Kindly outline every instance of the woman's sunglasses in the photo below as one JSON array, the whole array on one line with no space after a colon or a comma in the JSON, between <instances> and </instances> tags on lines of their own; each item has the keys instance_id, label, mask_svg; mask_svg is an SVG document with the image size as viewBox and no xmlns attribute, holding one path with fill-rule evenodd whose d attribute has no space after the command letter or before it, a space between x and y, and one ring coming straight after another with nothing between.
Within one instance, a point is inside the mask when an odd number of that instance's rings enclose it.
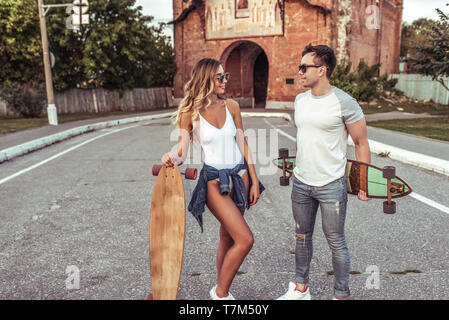
<instances>
[{"instance_id":1,"label":"woman's sunglasses","mask_svg":"<svg viewBox=\"0 0 449 320\"><path fill-rule=\"evenodd\" d=\"M227 72L221 75L216 77L216 79L218 79L220 83L223 83L225 79L227 82L229 79L229 72Z\"/></svg>"},{"instance_id":2,"label":"woman's sunglasses","mask_svg":"<svg viewBox=\"0 0 449 320\"><path fill-rule=\"evenodd\" d=\"M307 68L313 67L317 68L322 66L324 65L299 65L299 71L303 73L306 73L307 72Z\"/></svg>"}]
</instances>

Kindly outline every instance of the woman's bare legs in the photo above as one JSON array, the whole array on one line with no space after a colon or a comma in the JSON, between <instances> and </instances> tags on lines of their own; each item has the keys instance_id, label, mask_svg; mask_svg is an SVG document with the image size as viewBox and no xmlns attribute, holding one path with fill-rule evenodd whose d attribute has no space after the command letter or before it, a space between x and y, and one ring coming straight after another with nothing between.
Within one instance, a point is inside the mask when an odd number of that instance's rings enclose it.
<instances>
[{"instance_id":1,"label":"woman's bare legs","mask_svg":"<svg viewBox=\"0 0 449 320\"><path fill-rule=\"evenodd\" d=\"M223 263L224 257L229 249L231 248L234 243L233 239L232 238L223 226L222 224L220 227L219 233L220 239L218 248L217 253L217 273L219 277L221 269ZM246 189L248 193L249 186L248 171L247 172L243 174L242 178L244 182ZM232 190L229 196L232 200L233 192L234 190ZM244 211L243 209L242 211L240 211L243 217Z\"/></svg>"},{"instance_id":2,"label":"woman's bare legs","mask_svg":"<svg viewBox=\"0 0 449 320\"><path fill-rule=\"evenodd\" d=\"M223 297L227 296L233 279L244 259L251 249L254 242L252 233L243 217L243 211L239 211L232 199L232 193L227 196L220 195L218 181L213 180L208 182L207 203L209 209L220 222L220 240L217 253L217 268L218 278L216 292L219 297ZM242 176L247 190L249 185L248 174L246 173Z\"/></svg>"}]
</instances>

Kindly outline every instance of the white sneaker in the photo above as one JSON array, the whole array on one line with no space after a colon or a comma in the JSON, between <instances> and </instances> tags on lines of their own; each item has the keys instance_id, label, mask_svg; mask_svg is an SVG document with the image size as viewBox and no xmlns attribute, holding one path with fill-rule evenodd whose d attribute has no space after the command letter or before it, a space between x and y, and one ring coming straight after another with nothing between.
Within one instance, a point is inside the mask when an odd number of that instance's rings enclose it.
<instances>
[{"instance_id":1,"label":"white sneaker","mask_svg":"<svg viewBox=\"0 0 449 320\"><path fill-rule=\"evenodd\" d=\"M217 285L215 285L210 291L210 296L212 300L236 300L229 291L228 296L224 297L221 297L221 298L217 296L216 291Z\"/></svg>"},{"instance_id":2,"label":"white sneaker","mask_svg":"<svg viewBox=\"0 0 449 320\"><path fill-rule=\"evenodd\" d=\"M311 297L309 287L307 287L307 290L303 293L297 290L296 289L296 284L290 281L288 290L285 294L275 300L311 300Z\"/></svg>"},{"instance_id":3,"label":"white sneaker","mask_svg":"<svg viewBox=\"0 0 449 320\"><path fill-rule=\"evenodd\" d=\"M350 296L347 297L343 298L339 298L333 297L333 300L353 300L355 299Z\"/></svg>"}]
</instances>

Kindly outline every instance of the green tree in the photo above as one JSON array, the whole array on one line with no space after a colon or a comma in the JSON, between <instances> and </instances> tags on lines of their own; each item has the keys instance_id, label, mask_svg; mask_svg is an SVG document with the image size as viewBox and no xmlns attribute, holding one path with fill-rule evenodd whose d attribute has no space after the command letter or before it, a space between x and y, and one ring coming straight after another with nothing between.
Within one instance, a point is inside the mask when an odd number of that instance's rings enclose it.
<instances>
[{"instance_id":1,"label":"green tree","mask_svg":"<svg viewBox=\"0 0 449 320\"><path fill-rule=\"evenodd\" d=\"M146 87L158 85L170 85L174 74L173 52L167 38L162 35L162 27L156 28L148 25L153 18L149 16L142 16L141 7L134 8L135 0L116 0L104 1L98 0L91 3L88 10L92 12L90 24L86 28L82 41L84 41L83 60L86 76L89 80L87 86L102 87L108 89L129 89L137 87ZM164 68L169 71L169 75L160 74L160 68Z\"/></svg>"},{"instance_id":2,"label":"green tree","mask_svg":"<svg viewBox=\"0 0 449 320\"><path fill-rule=\"evenodd\" d=\"M431 76L433 80L440 82L445 89L449 91L449 87L445 83L444 77L449 77L449 15L444 13L441 9L436 9L439 16L439 21L433 25L423 30L423 34L429 41L422 43L418 43L413 47L416 52L416 56L411 59L414 64L415 62L417 72L427 76Z\"/></svg>"},{"instance_id":3,"label":"green tree","mask_svg":"<svg viewBox=\"0 0 449 320\"><path fill-rule=\"evenodd\" d=\"M173 78L176 72L176 65L174 62L174 51L169 38L163 35L163 32L166 25L161 23L158 29L153 27L155 38L154 44L155 49L152 60L150 61L151 65L147 66L152 70L154 86L173 86Z\"/></svg>"},{"instance_id":4,"label":"green tree","mask_svg":"<svg viewBox=\"0 0 449 320\"><path fill-rule=\"evenodd\" d=\"M427 30L435 26L436 26L437 22L431 19L421 18L414 21L410 24L404 22L402 26L401 37L401 41L400 56L404 58L416 56L415 47L416 43L419 43L429 45L431 40L427 35Z\"/></svg>"},{"instance_id":5,"label":"green tree","mask_svg":"<svg viewBox=\"0 0 449 320\"><path fill-rule=\"evenodd\" d=\"M90 24L81 26L78 30L68 30L66 23L69 16L65 8L51 8L46 17L50 51L55 55L56 63L52 71L55 89L59 91L75 87L116 89L121 90L158 86L171 86L176 68L173 59L173 50L168 38L162 34L164 26L155 27L148 25L153 17L142 15L142 7L135 8L135 0L90 0L89 5ZM42 51L37 4L37 0L2 0L0 10L0 86L13 82L24 83L31 81L43 82L43 72ZM46 0L45 4L72 3L72 0Z\"/></svg>"},{"instance_id":6,"label":"green tree","mask_svg":"<svg viewBox=\"0 0 449 320\"><path fill-rule=\"evenodd\" d=\"M2 0L0 8L0 86L4 86L15 82L22 83L26 83L30 81L44 82L43 73L42 50L41 45L37 4L35 0Z\"/></svg>"},{"instance_id":7,"label":"green tree","mask_svg":"<svg viewBox=\"0 0 449 320\"><path fill-rule=\"evenodd\" d=\"M49 49L53 54L55 58L55 64L52 70L53 82L55 90L62 91L67 89L80 87L86 80L85 69L82 61L83 57L85 30L76 31L67 27L67 21L71 21L70 17L71 13L69 8L51 8L46 15L46 20L49 42ZM64 2L64 0L45 0L45 4L59 4ZM69 0L64 3L72 3L73 1Z\"/></svg>"}]
</instances>

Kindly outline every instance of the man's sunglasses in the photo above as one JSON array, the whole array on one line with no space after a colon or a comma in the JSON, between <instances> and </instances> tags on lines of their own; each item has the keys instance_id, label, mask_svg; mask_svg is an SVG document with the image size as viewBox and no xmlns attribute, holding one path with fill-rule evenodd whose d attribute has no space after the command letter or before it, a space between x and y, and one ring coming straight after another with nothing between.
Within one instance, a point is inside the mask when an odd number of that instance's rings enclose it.
<instances>
[{"instance_id":1,"label":"man's sunglasses","mask_svg":"<svg viewBox=\"0 0 449 320\"><path fill-rule=\"evenodd\" d=\"M306 73L307 72L307 68L313 67L316 68L324 66L322 65L299 65L299 71L303 73Z\"/></svg>"},{"instance_id":2,"label":"man's sunglasses","mask_svg":"<svg viewBox=\"0 0 449 320\"><path fill-rule=\"evenodd\" d=\"M225 79L227 82L229 79L229 72L227 72L221 75L216 77L216 79L218 79L220 83L223 83Z\"/></svg>"}]
</instances>

